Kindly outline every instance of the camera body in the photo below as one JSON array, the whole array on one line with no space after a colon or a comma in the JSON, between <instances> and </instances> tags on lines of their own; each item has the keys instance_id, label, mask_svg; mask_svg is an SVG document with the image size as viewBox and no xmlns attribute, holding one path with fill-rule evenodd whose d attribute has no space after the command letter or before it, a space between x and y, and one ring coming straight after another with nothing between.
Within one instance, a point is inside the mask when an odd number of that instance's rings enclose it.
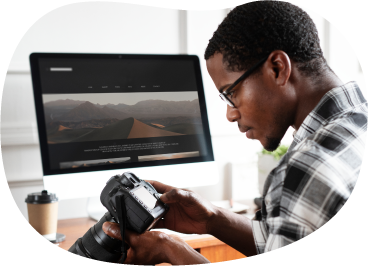
<instances>
[{"instance_id":1,"label":"camera body","mask_svg":"<svg viewBox=\"0 0 368 266\"><path fill-rule=\"evenodd\" d=\"M118 216L116 202L116 197L120 196L124 196L127 220L126 228L138 233L142 233L152 228L152 227L165 213L169 207L160 200L160 194L148 183L138 178L137 176L130 172L126 172L121 175L117 175L110 178L102 192L100 198L101 202L108 210L117 222L120 223Z\"/></svg>"},{"instance_id":2,"label":"camera body","mask_svg":"<svg viewBox=\"0 0 368 266\"><path fill-rule=\"evenodd\" d=\"M166 212L170 208L160 200L160 194L148 183L140 179L131 172L126 172L121 175L116 175L110 178L101 193L100 199L102 204L107 208L108 212L80 238L69 248L69 252L85 257L101 261L112 262L117 262L122 256L122 248L123 242L112 238L105 234L102 229L103 223L107 221L120 223L120 225L124 224L127 229L140 233L150 230L153 226ZM116 206L117 202L124 202L125 208ZM119 222L119 217L124 220Z\"/></svg>"}]
</instances>

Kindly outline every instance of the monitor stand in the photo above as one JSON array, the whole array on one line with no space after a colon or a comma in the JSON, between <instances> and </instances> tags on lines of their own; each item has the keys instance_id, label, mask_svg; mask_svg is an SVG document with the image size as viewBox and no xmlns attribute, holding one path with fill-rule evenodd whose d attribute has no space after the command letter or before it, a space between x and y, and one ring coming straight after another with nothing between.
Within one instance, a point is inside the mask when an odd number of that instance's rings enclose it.
<instances>
[{"instance_id":1,"label":"monitor stand","mask_svg":"<svg viewBox=\"0 0 368 266\"><path fill-rule=\"evenodd\" d=\"M108 210L101 204L99 195L95 197L89 197L87 203L87 212L89 217L97 221L99 221L101 218Z\"/></svg>"}]
</instances>

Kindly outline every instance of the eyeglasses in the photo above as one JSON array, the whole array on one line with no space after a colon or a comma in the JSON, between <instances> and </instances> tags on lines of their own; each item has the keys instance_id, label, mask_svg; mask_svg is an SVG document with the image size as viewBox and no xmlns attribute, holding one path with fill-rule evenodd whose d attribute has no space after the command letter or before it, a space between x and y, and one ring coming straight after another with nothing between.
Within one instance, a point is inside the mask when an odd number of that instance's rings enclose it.
<instances>
[{"instance_id":1,"label":"eyeglasses","mask_svg":"<svg viewBox=\"0 0 368 266\"><path fill-rule=\"evenodd\" d=\"M219 95L222 100L227 103L230 107L235 108L235 106L234 104L227 95L228 95L231 93L235 86L245 79L250 76L250 74L254 71L259 67L267 60L268 56L261 60L252 67L241 76L231 85L230 85L226 91L220 93Z\"/></svg>"}]
</instances>

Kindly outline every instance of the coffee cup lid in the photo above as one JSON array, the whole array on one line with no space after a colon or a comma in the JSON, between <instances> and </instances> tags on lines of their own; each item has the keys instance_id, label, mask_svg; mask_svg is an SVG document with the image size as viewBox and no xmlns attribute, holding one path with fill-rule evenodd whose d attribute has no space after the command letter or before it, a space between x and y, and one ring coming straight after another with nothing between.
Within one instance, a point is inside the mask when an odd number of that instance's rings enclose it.
<instances>
[{"instance_id":1,"label":"coffee cup lid","mask_svg":"<svg viewBox=\"0 0 368 266\"><path fill-rule=\"evenodd\" d=\"M26 203L35 204L43 204L57 202L58 200L58 199L54 193L48 193L48 191L47 190L43 190L42 192L31 193L27 195L27 197L25 201Z\"/></svg>"}]
</instances>

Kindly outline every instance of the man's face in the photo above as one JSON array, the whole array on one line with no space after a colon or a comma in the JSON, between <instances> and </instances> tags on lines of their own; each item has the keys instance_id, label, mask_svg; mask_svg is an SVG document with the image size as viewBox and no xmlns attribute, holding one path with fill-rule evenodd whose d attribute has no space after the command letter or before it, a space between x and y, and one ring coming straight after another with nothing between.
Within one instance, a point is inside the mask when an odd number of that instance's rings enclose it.
<instances>
[{"instance_id":1,"label":"man's face","mask_svg":"<svg viewBox=\"0 0 368 266\"><path fill-rule=\"evenodd\" d=\"M234 104L235 108L227 106L227 119L231 122L237 122L239 129L242 133L246 133L247 138L259 140L265 149L272 151L276 149L288 128L292 124L293 118L293 106L292 101L289 101L288 92L276 84L276 80L277 76L267 62L261 66L257 74L252 75L241 82L232 90L231 100ZM226 91L228 87L234 83L245 71L237 72L227 70L223 62L223 57L221 53L217 53L206 61L208 71L218 90L221 91Z\"/></svg>"}]
</instances>

